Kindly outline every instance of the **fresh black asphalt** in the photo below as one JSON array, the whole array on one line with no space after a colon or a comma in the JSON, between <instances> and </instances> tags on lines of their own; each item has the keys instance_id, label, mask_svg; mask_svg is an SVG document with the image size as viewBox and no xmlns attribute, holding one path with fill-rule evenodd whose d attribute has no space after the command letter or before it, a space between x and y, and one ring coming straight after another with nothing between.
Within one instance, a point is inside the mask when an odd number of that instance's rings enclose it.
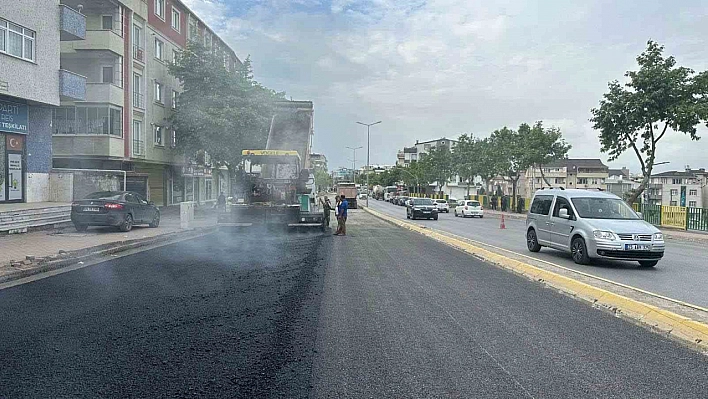
<instances>
[{"instance_id":1,"label":"fresh black asphalt","mask_svg":"<svg viewBox=\"0 0 708 399\"><path fill-rule=\"evenodd\" d=\"M708 391L708 358L656 334L433 241L378 220L366 214L352 210L346 238L308 234L216 234L147 251L0 291L0 398L29 397L140 397L425 398L548 397L705 398Z\"/></svg>"}]
</instances>

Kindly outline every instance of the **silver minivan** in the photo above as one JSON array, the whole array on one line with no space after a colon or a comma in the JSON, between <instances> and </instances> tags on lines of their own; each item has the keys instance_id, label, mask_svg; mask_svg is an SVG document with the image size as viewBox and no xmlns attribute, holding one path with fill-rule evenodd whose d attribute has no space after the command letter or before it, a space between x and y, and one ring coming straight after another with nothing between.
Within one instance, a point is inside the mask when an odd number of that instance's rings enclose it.
<instances>
[{"instance_id":1,"label":"silver minivan","mask_svg":"<svg viewBox=\"0 0 708 399\"><path fill-rule=\"evenodd\" d=\"M537 252L544 246L569 252L577 264L589 264L592 259L637 260L642 267L654 267L664 255L665 245L662 231L642 219L641 214L636 213L621 199L615 195L605 192L574 189L552 189L536 191L526 221L526 237L528 249L532 252Z\"/></svg>"}]
</instances>

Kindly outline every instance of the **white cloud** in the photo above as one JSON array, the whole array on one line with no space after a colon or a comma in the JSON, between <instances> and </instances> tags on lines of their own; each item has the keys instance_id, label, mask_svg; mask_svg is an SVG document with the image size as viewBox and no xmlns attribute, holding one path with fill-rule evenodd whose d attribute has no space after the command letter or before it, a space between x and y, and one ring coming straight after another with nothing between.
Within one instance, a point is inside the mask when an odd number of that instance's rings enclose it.
<instances>
[{"instance_id":1,"label":"white cloud","mask_svg":"<svg viewBox=\"0 0 708 399\"><path fill-rule=\"evenodd\" d=\"M646 8L640 0L613 5L573 1L387 0L297 1L256 0L251 2L219 0L186 0L187 4L218 31L242 59L251 54L257 79L296 98L314 100L316 111L315 147L329 156L332 167L348 165L346 145L365 145L365 133L354 121L384 120L372 132L372 162L394 163L396 150L418 140L467 132L485 135L497 128L542 120L548 125L558 125L573 146L572 156L601 157L597 136L588 119L610 80L621 78L624 71L635 67L634 59L650 37L667 44L667 51L677 56L678 61L700 69L708 67L704 50L708 27L692 15L706 15L708 6L697 1L677 11L669 4ZM667 140L660 152L665 157L678 157L697 166L705 161L700 154L708 150L707 139L693 144L680 136ZM624 156L618 161L638 170L630 156ZM672 12L679 22L671 23Z\"/></svg>"}]
</instances>

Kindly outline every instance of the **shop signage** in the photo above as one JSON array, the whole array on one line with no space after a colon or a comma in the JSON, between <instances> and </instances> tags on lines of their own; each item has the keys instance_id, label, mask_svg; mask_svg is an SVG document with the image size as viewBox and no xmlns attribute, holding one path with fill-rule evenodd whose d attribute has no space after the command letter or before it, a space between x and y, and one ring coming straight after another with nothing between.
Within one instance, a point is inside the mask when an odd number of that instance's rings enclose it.
<instances>
[{"instance_id":1,"label":"shop signage","mask_svg":"<svg viewBox=\"0 0 708 399\"><path fill-rule=\"evenodd\" d=\"M4 100L0 100L0 131L13 133L28 134L28 106L25 104L21 104Z\"/></svg>"}]
</instances>

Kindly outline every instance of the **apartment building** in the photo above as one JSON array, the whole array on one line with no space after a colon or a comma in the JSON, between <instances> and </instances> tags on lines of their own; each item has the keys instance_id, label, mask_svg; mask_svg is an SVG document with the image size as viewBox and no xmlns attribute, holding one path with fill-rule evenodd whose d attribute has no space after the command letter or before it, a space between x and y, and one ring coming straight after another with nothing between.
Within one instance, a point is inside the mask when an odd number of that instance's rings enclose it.
<instances>
[{"instance_id":1,"label":"apartment building","mask_svg":"<svg viewBox=\"0 0 708 399\"><path fill-rule=\"evenodd\" d=\"M65 100L84 100L87 79L60 68L60 42L81 43L85 36L86 22L84 16L76 10L60 4L58 0L0 0L0 203L49 201L50 173L52 166L52 109Z\"/></svg>"},{"instance_id":2,"label":"apartment building","mask_svg":"<svg viewBox=\"0 0 708 399\"><path fill-rule=\"evenodd\" d=\"M606 180L606 190L622 198L632 191L638 188L640 184L636 179L632 178L628 169L624 167L620 169L608 169L608 177Z\"/></svg>"},{"instance_id":3,"label":"apartment building","mask_svg":"<svg viewBox=\"0 0 708 399\"><path fill-rule=\"evenodd\" d=\"M693 207L708 207L708 173L704 168L698 169L691 169L687 166L684 171L668 171L652 175L649 186L646 191L645 198L650 204L655 205Z\"/></svg>"},{"instance_id":4,"label":"apartment building","mask_svg":"<svg viewBox=\"0 0 708 399\"><path fill-rule=\"evenodd\" d=\"M60 0L65 6L80 9L86 20L86 40L79 42L64 42L61 46L61 67L87 79L85 99L62 99L60 106L52 112L53 164L55 168L127 171L127 189L141 193L158 205L166 206L185 201L203 202L216 199L220 191L229 192L229 178L227 169L212 168L208 153L198 157L181 155L175 148L177 138L169 118L176 108L180 89L180 83L169 74L168 65L190 40L198 40L224 59L224 67L235 72L241 64L235 53L180 0Z\"/></svg>"},{"instance_id":5,"label":"apartment building","mask_svg":"<svg viewBox=\"0 0 708 399\"><path fill-rule=\"evenodd\" d=\"M543 174L548 182L554 187L606 190L606 182L609 176L609 168L599 159L563 159L542 166L543 170ZM541 170L537 167L531 167L524 174L523 179L525 193L530 196L537 190L547 186L542 177Z\"/></svg>"}]
</instances>

